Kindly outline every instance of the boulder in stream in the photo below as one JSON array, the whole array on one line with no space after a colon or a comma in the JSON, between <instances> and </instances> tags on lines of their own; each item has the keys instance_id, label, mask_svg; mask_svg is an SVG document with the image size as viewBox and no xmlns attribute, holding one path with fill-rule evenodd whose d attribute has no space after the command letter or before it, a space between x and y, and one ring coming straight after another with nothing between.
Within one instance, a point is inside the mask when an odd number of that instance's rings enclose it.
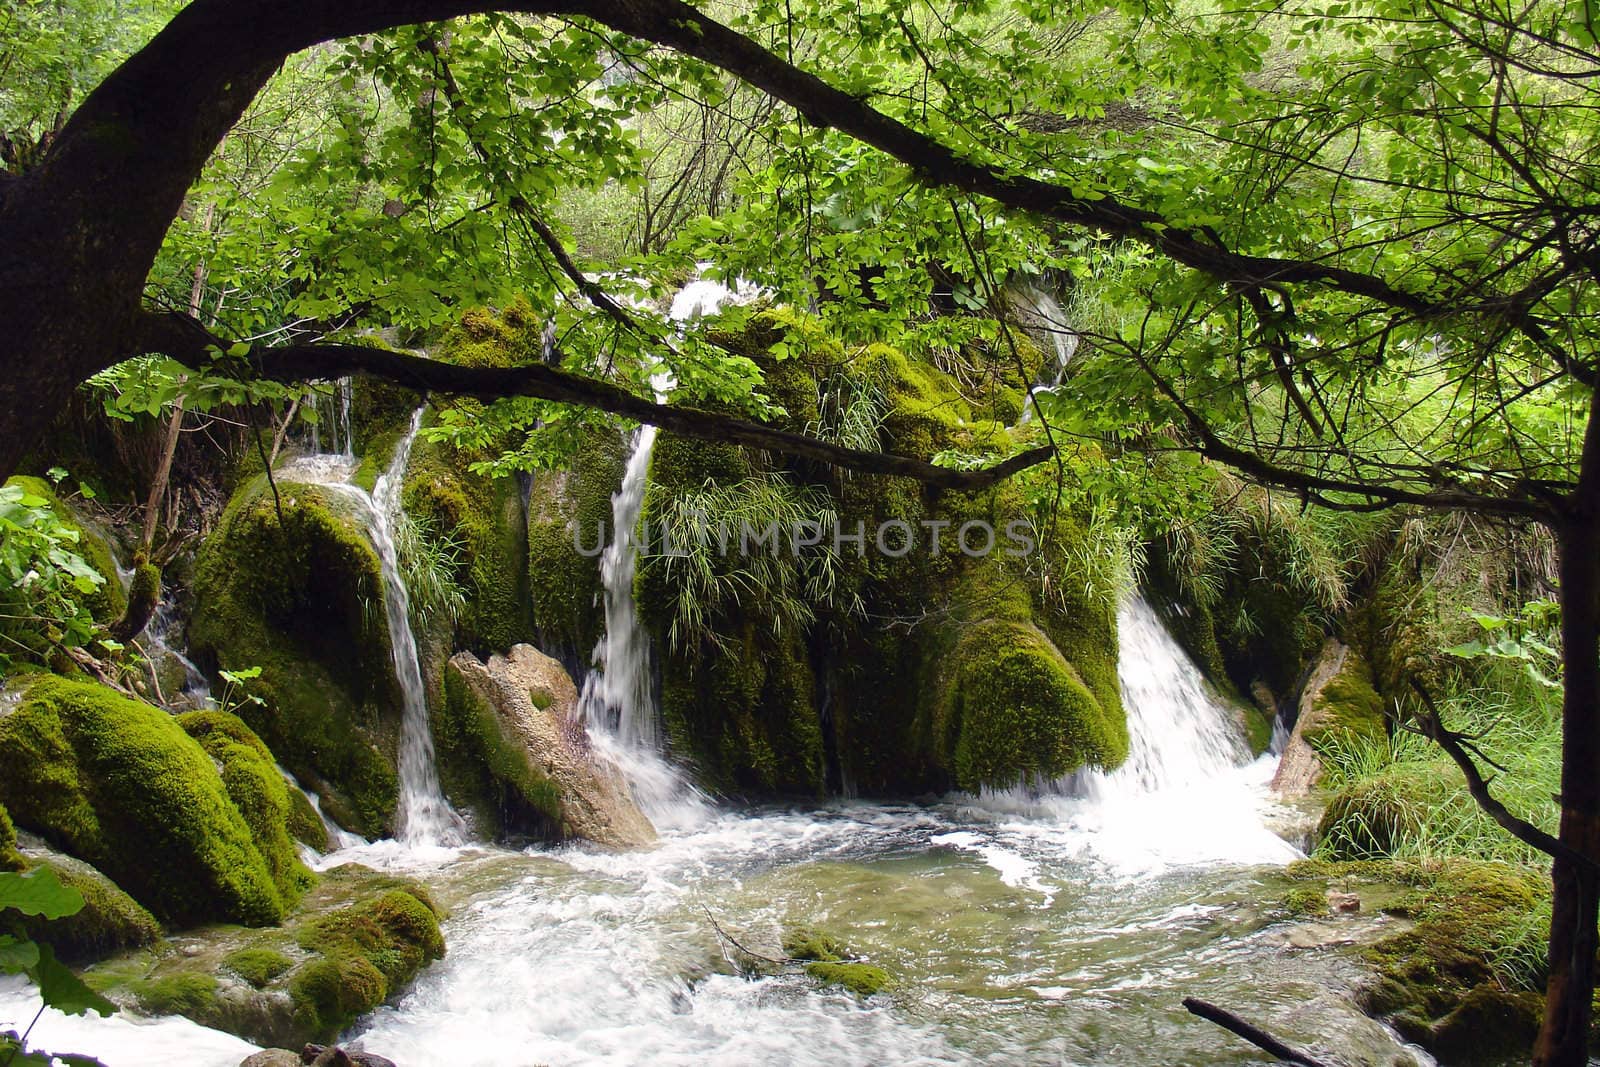
<instances>
[{"instance_id":1,"label":"boulder in stream","mask_svg":"<svg viewBox=\"0 0 1600 1067\"><path fill-rule=\"evenodd\" d=\"M579 692L560 663L529 645L519 643L506 655L493 654L486 664L465 651L450 659L446 675L446 703L438 747L457 758L475 755L481 795L493 797L506 829L514 829L537 813L558 836L584 839L611 848L636 848L654 843L655 830L636 804L619 770L589 745L589 738L574 718Z\"/></svg>"}]
</instances>

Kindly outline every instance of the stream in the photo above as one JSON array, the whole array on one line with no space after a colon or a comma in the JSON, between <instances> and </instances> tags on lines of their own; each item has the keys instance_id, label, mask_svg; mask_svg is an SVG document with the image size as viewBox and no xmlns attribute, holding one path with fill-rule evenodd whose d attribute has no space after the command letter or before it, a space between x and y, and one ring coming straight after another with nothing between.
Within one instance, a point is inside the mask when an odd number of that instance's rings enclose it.
<instances>
[{"instance_id":1,"label":"stream","mask_svg":"<svg viewBox=\"0 0 1600 1067\"><path fill-rule=\"evenodd\" d=\"M349 1034L351 1046L388 1055L404 1067L617 1064L1226 1064L1264 1061L1253 1049L1181 1009L1181 998L1194 995L1234 1008L1284 1038L1340 1064L1431 1063L1357 1010L1345 995L1361 975L1338 948L1297 947L1296 926L1270 907L1283 886L1276 869L1299 854L1272 831L1271 758L1242 756L1231 713L1207 695L1197 672L1141 600L1123 608L1123 687L1134 741L1129 765L1112 775L1080 775L1049 790L947 798L920 805L845 802L803 809L717 807L686 790L652 813L663 830L659 848L615 855L579 846L522 850L377 841L331 853L318 866L354 861L420 876L448 909L446 958L425 971L410 991ZM111 1067L235 1067L250 1045L180 1020L79 1020L50 1015L34 1031L38 1044L96 1053ZM821 927L894 977L892 989L864 1001L795 973L744 974L718 928L753 952L777 956L783 929L795 925ZM0 1017L18 1017L28 994L13 985L0 994Z\"/></svg>"},{"instance_id":2,"label":"stream","mask_svg":"<svg viewBox=\"0 0 1600 1067\"><path fill-rule=\"evenodd\" d=\"M640 429L612 508L617 536L601 559L607 629L584 683L580 711L597 752L617 763L661 837L655 849L613 854L583 845L513 849L465 841L464 825L439 792L415 647L392 537L407 455L422 411L371 494L348 483L354 467L347 417L334 423L334 453L300 458L281 476L326 485L357 503L381 558L397 682L404 695L400 840L335 839L345 848L309 860L321 870L354 861L419 877L446 908L447 957L424 970L410 990L347 1033L346 1045L386 1055L403 1067L512 1067L632 1064L744 1067L955 1064L1200 1065L1266 1062L1259 1052L1181 1008L1186 995L1215 1001L1334 1065L1430 1066L1433 1061L1357 1010L1349 996L1362 973L1337 943L1394 920L1365 915L1323 927L1289 920L1276 905L1286 886L1280 869L1301 854L1274 829L1288 821L1267 791L1276 756L1250 758L1235 711L1216 698L1149 604L1133 596L1119 610L1119 676L1131 737L1129 761L1115 773L1082 772L1042 787L902 803L842 801L806 808L736 808L704 797L660 750L650 683L650 648L632 599L640 511L654 429ZM92 1053L111 1067L234 1067L254 1046L178 1018L70 1018L47 1011L30 1037L36 1047ZM820 985L791 965L748 970L748 953L778 958L785 929L821 928L893 979L886 992L867 998ZM697 279L681 291L670 316L682 323L742 293ZM26 1026L39 1001L18 979L0 979L0 1025Z\"/></svg>"}]
</instances>

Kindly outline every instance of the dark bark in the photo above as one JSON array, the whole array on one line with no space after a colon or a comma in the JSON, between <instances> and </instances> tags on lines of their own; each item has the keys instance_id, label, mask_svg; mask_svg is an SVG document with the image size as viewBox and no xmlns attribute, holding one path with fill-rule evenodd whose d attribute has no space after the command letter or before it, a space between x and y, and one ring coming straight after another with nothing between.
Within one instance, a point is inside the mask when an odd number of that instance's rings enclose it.
<instances>
[{"instance_id":1,"label":"dark bark","mask_svg":"<svg viewBox=\"0 0 1600 1067\"><path fill-rule=\"evenodd\" d=\"M1545 1016L1533 1055L1535 1067L1583 1067L1587 1064L1600 914L1600 872L1593 861L1600 856L1600 549L1600 420L1591 401L1578 483L1565 519L1556 529L1560 555L1559 566L1564 672L1559 843L1589 861L1558 853L1552 866L1553 894Z\"/></svg>"}]
</instances>

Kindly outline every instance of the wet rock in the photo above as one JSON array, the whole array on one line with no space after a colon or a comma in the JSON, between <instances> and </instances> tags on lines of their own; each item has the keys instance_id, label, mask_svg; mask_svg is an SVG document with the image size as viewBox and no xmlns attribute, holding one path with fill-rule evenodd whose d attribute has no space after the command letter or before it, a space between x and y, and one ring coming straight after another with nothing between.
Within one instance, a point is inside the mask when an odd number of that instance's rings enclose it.
<instances>
[{"instance_id":1,"label":"wet rock","mask_svg":"<svg viewBox=\"0 0 1600 1067\"><path fill-rule=\"evenodd\" d=\"M267 1049L252 1054L240 1063L239 1067L300 1067L302 1061L300 1055L285 1049Z\"/></svg>"},{"instance_id":2,"label":"wet rock","mask_svg":"<svg viewBox=\"0 0 1600 1067\"><path fill-rule=\"evenodd\" d=\"M1372 687L1366 663L1338 639L1329 638L1321 649L1301 693L1295 727L1283 753L1271 785L1278 794L1287 799L1305 797L1321 777L1322 767L1317 751L1320 741L1337 733L1346 738L1381 734L1385 728L1381 701Z\"/></svg>"},{"instance_id":3,"label":"wet rock","mask_svg":"<svg viewBox=\"0 0 1600 1067\"><path fill-rule=\"evenodd\" d=\"M453 727L473 734L488 769L500 783L553 816L562 836L582 838L612 848L636 848L654 843L656 831L635 803L619 770L590 745L587 735L576 719L577 689L559 662L528 645L515 645L508 655L491 655L487 665L468 652L459 653L448 662L447 690Z\"/></svg>"},{"instance_id":4,"label":"wet rock","mask_svg":"<svg viewBox=\"0 0 1600 1067\"><path fill-rule=\"evenodd\" d=\"M1336 913L1354 913L1361 911L1361 900L1358 894L1329 890L1326 895L1327 902L1330 910Z\"/></svg>"},{"instance_id":5,"label":"wet rock","mask_svg":"<svg viewBox=\"0 0 1600 1067\"><path fill-rule=\"evenodd\" d=\"M357 1051L349 1051L337 1046L326 1047L314 1044L307 1044L297 1062L307 1064L331 1067L397 1067L394 1062L382 1056L372 1053Z\"/></svg>"},{"instance_id":6,"label":"wet rock","mask_svg":"<svg viewBox=\"0 0 1600 1067\"><path fill-rule=\"evenodd\" d=\"M438 924L439 912L427 890L418 883L351 863L329 870L282 927L257 930L218 924L191 931L183 937L105 961L86 971L88 979L114 1001L147 1015L182 1015L198 1023L235 1034L264 1045L298 1047L306 1041L330 1041L358 1019L405 989L424 965L443 956L445 948Z\"/></svg>"}]
</instances>

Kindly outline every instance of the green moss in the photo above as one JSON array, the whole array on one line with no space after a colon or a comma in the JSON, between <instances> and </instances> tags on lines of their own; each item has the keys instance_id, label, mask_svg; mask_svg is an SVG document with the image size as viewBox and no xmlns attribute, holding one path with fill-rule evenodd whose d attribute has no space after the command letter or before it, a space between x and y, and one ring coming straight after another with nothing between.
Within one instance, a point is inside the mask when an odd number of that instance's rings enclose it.
<instances>
[{"instance_id":1,"label":"green moss","mask_svg":"<svg viewBox=\"0 0 1600 1067\"><path fill-rule=\"evenodd\" d=\"M293 809L290 789L265 744L237 716L219 711L195 711L178 716L178 722L222 768L222 779L232 803L241 812L285 902L294 902L309 886L313 876L300 861L288 826Z\"/></svg>"},{"instance_id":2,"label":"green moss","mask_svg":"<svg viewBox=\"0 0 1600 1067\"><path fill-rule=\"evenodd\" d=\"M53 856L29 861L29 866L48 866L63 884L78 891L84 899L84 907L75 914L56 920L26 919L23 925L29 936L51 946L62 960L75 964L99 959L119 951L152 943L161 935L161 927L153 916L106 876L88 865L65 857Z\"/></svg>"},{"instance_id":3,"label":"green moss","mask_svg":"<svg viewBox=\"0 0 1600 1067\"><path fill-rule=\"evenodd\" d=\"M1284 899L1285 906L1293 916L1322 916L1328 914L1329 907L1325 891L1313 887L1302 886L1291 889Z\"/></svg>"},{"instance_id":4,"label":"green moss","mask_svg":"<svg viewBox=\"0 0 1600 1067\"><path fill-rule=\"evenodd\" d=\"M836 962L843 958L844 951L840 943L829 933L808 928L788 930L783 940L783 950L788 958L798 960Z\"/></svg>"},{"instance_id":5,"label":"green moss","mask_svg":"<svg viewBox=\"0 0 1600 1067\"><path fill-rule=\"evenodd\" d=\"M282 917L285 902L239 810L234 806L208 755L165 713L92 684L47 677L30 684L18 709L0 721L0 750L10 771L0 779L0 799L20 823L105 872L159 917L181 924L223 917L247 923L273 923Z\"/></svg>"},{"instance_id":6,"label":"green moss","mask_svg":"<svg viewBox=\"0 0 1600 1067\"><path fill-rule=\"evenodd\" d=\"M249 687L264 703L242 705L240 715L299 779L318 789L330 814L351 829L376 837L391 827L399 790L393 755L397 746L399 697L390 660L379 563L361 529L330 490L289 483L278 486L284 507L281 520L260 478L237 493L198 555L189 643L197 656L228 670L259 666L262 674Z\"/></svg>"},{"instance_id":7,"label":"green moss","mask_svg":"<svg viewBox=\"0 0 1600 1067\"><path fill-rule=\"evenodd\" d=\"M1286 873L1297 884L1290 897L1308 897L1332 888L1361 888L1364 899L1387 889L1392 900L1382 909L1408 917L1413 925L1360 951L1373 973L1357 993L1365 1011L1388 1020L1402 1036L1425 1047L1443 1062L1473 1064L1502 1063L1526 1056L1540 1019L1542 972L1528 973L1516 958L1526 956L1531 947L1541 948L1548 917L1549 882L1542 871L1460 857L1434 861L1330 861L1322 858L1293 864ZM1539 945L1528 945L1530 929Z\"/></svg>"},{"instance_id":8,"label":"green moss","mask_svg":"<svg viewBox=\"0 0 1600 1067\"><path fill-rule=\"evenodd\" d=\"M1075 669L1040 630L1028 624L993 620L978 624L962 636L955 649L950 688L935 736L947 749L957 785L974 790L984 785L1011 785L1023 780L1050 780L1089 764L1114 767L1126 756L1127 738L1119 707L1103 708Z\"/></svg>"},{"instance_id":9,"label":"green moss","mask_svg":"<svg viewBox=\"0 0 1600 1067\"><path fill-rule=\"evenodd\" d=\"M481 307L470 309L463 313L458 323L447 332L436 348L435 357L443 361L472 367L499 368L531 365L539 360L542 350L541 323L526 297L517 296L500 312Z\"/></svg>"},{"instance_id":10,"label":"green moss","mask_svg":"<svg viewBox=\"0 0 1600 1067\"><path fill-rule=\"evenodd\" d=\"M299 934L299 946L322 957L294 971L289 988L298 1013L314 1031L331 1037L411 981L424 964L443 957L445 946L431 905L405 889L393 889L316 920Z\"/></svg>"},{"instance_id":11,"label":"green moss","mask_svg":"<svg viewBox=\"0 0 1600 1067\"><path fill-rule=\"evenodd\" d=\"M414 446L403 490L403 503L409 515L427 518L439 533L453 533L463 544L459 581L468 592L466 605L456 622L456 647L503 650L533 639L527 559L526 525L520 489L515 478L492 478L466 470L472 457L457 453L450 445L419 439Z\"/></svg>"},{"instance_id":12,"label":"green moss","mask_svg":"<svg viewBox=\"0 0 1600 1067\"><path fill-rule=\"evenodd\" d=\"M435 910L426 889L413 881L348 863L327 872L281 927L257 931L222 924L186 931L181 948L169 942L92 966L84 975L91 986L121 1001L134 1000L144 1011L179 1012L199 1023L234 1033L263 1045L298 1048L308 1042L327 1043L355 1021L401 991L422 966L444 953Z\"/></svg>"},{"instance_id":13,"label":"green moss","mask_svg":"<svg viewBox=\"0 0 1600 1067\"><path fill-rule=\"evenodd\" d=\"M889 975L881 968L869 964L853 962L824 962L820 961L806 964L806 973L826 984L840 986L862 996L871 996L881 991L890 984Z\"/></svg>"},{"instance_id":14,"label":"green moss","mask_svg":"<svg viewBox=\"0 0 1600 1067\"><path fill-rule=\"evenodd\" d=\"M192 1018L204 1018L215 1014L219 982L213 975L186 973L130 984L130 991L135 994L139 1008L149 1015L181 1015Z\"/></svg>"},{"instance_id":15,"label":"green moss","mask_svg":"<svg viewBox=\"0 0 1600 1067\"><path fill-rule=\"evenodd\" d=\"M319 852L327 851L330 843L326 825L306 795L301 790L290 786L287 790L289 805L286 824L288 832L294 840L305 844Z\"/></svg>"},{"instance_id":16,"label":"green moss","mask_svg":"<svg viewBox=\"0 0 1600 1067\"><path fill-rule=\"evenodd\" d=\"M604 615L598 608L601 586L599 551L613 534L611 497L621 483L626 458L623 437L613 432L596 432L573 458L569 470L536 474L529 499L527 522L528 586L539 647L569 662L587 657L601 636Z\"/></svg>"},{"instance_id":17,"label":"green moss","mask_svg":"<svg viewBox=\"0 0 1600 1067\"><path fill-rule=\"evenodd\" d=\"M562 821L561 792L536 765L518 739L508 736L495 709L469 686L453 666L447 666L444 676L444 702L434 717L434 737L442 785L454 803L472 810L480 826L494 834L558 836Z\"/></svg>"},{"instance_id":18,"label":"green moss","mask_svg":"<svg viewBox=\"0 0 1600 1067\"><path fill-rule=\"evenodd\" d=\"M1337 675L1328 681L1313 703L1310 724L1301 732L1304 739L1319 753L1324 752L1332 745L1346 745L1352 741L1382 739L1387 731L1383 700L1372 686L1365 661L1352 649L1346 653L1345 663Z\"/></svg>"},{"instance_id":19,"label":"green moss","mask_svg":"<svg viewBox=\"0 0 1600 1067\"><path fill-rule=\"evenodd\" d=\"M293 967L294 961L287 955L273 949L256 947L240 949L230 953L223 960L223 964L255 988L262 988Z\"/></svg>"},{"instance_id":20,"label":"green moss","mask_svg":"<svg viewBox=\"0 0 1600 1067\"><path fill-rule=\"evenodd\" d=\"M0 803L0 871L19 871L25 869L25 862L18 851L15 826L5 806Z\"/></svg>"}]
</instances>

